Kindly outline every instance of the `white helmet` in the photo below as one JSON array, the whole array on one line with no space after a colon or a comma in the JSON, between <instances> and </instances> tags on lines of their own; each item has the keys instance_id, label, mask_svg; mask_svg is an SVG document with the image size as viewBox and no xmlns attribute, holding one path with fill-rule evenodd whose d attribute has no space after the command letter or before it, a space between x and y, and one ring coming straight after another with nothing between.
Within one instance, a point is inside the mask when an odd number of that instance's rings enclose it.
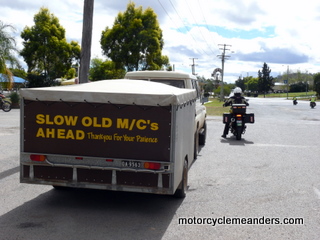
<instances>
[{"instance_id":1,"label":"white helmet","mask_svg":"<svg viewBox=\"0 0 320 240\"><path fill-rule=\"evenodd\" d=\"M242 93L242 89L240 87L236 87L234 90L234 94L238 94L236 93L241 94Z\"/></svg>"}]
</instances>

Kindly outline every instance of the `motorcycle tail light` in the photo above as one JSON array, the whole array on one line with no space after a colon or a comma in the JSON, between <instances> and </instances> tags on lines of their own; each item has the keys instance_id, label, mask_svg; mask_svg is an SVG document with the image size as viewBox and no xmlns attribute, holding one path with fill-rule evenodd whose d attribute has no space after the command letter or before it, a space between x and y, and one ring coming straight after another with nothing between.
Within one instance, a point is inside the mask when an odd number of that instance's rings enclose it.
<instances>
[{"instance_id":1,"label":"motorcycle tail light","mask_svg":"<svg viewBox=\"0 0 320 240\"><path fill-rule=\"evenodd\" d=\"M241 114L237 114L236 117L242 117L242 115Z\"/></svg>"}]
</instances>

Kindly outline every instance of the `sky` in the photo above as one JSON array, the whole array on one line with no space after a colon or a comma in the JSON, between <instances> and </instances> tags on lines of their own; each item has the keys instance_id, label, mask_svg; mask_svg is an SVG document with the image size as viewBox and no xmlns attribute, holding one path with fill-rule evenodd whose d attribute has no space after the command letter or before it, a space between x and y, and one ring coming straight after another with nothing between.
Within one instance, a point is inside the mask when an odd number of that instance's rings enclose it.
<instances>
[{"instance_id":1,"label":"sky","mask_svg":"<svg viewBox=\"0 0 320 240\"><path fill-rule=\"evenodd\" d=\"M134 0L136 7L142 6L143 9L152 8L157 15L160 26L163 32L164 47L161 54L168 56L176 71L182 71L191 73L191 65L195 63L195 73L209 79L216 68L222 68L221 58L225 44L225 54L224 71L224 82L232 83L241 77L251 76L257 77L258 70L262 70L264 62L270 67L272 76L276 77L288 71L292 72L315 73L320 72L320 34L318 28L320 21L320 1L314 0L295 1L289 0L189 0ZM65 28L67 41L77 41L81 46L83 10L84 0L28 0L0 0L1 12L0 20L15 27L16 31L11 34L16 38L18 50L23 48L20 33L26 26L30 27L34 25L33 16L39 12L41 7L46 7L55 16L59 19L61 25ZM94 0L94 10L91 58L106 58L102 53L100 42L101 33L107 26L111 28L118 13L126 11L129 0ZM27 68L21 57L21 65Z\"/></svg>"}]
</instances>

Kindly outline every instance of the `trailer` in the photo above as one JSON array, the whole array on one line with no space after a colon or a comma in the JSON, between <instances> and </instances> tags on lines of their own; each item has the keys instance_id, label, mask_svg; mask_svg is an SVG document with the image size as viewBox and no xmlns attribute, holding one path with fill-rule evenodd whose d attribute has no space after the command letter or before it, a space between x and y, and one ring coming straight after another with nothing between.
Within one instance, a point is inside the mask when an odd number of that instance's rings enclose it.
<instances>
[{"instance_id":1,"label":"trailer","mask_svg":"<svg viewBox=\"0 0 320 240\"><path fill-rule=\"evenodd\" d=\"M21 124L20 183L52 185L56 188L66 187L98 189L172 195L179 197L185 197L187 187L188 171L194 159L193 149L194 145L194 131L196 91L189 89L181 89L163 84L138 80L106 80L76 85L52 87L21 89Z\"/></svg>"}]
</instances>

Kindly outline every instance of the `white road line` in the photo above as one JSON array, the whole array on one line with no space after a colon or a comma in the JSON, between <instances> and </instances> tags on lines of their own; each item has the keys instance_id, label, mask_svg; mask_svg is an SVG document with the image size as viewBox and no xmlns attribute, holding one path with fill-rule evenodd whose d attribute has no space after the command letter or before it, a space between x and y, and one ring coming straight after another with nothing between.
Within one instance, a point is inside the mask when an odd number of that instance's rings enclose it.
<instances>
[{"instance_id":1,"label":"white road line","mask_svg":"<svg viewBox=\"0 0 320 240\"><path fill-rule=\"evenodd\" d=\"M313 187L314 191L317 196L318 199L320 199L320 190L315 187Z\"/></svg>"},{"instance_id":2,"label":"white road line","mask_svg":"<svg viewBox=\"0 0 320 240\"><path fill-rule=\"evenodd\" d=\"M262 144L256 143L258 144L253 144L249 146L264 147L285 147L300 148L304 148L317 147L315 146L299 145L292 145L276 144Z\"/></svg>"}]
</instances>

